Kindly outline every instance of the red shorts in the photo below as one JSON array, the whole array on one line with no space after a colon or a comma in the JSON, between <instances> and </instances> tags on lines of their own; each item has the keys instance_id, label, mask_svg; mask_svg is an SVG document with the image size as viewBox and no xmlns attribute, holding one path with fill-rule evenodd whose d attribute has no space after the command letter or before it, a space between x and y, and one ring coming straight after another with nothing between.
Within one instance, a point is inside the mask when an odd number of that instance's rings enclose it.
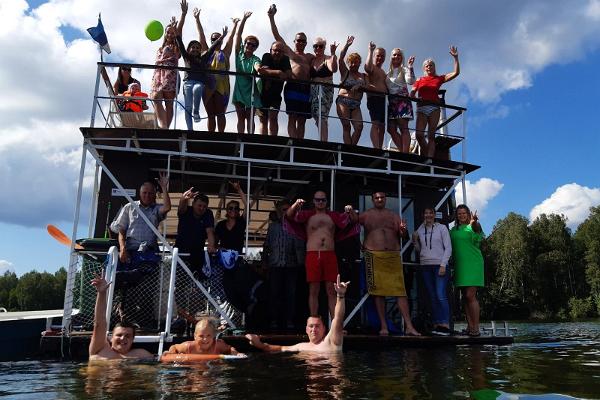
<instances>
[{"instance_id":1,"label":"red shorts","mask_svg":"<svg viewBox=\"0 0 600 400\"><path fill-rule=\"evenodd\" d=\"M307 251L305 261L307 282L319 282L323 281L332 282L336 282L338 273L338 264L335 251L328 250L330 251Z\"/></svg>"}]
</instances>

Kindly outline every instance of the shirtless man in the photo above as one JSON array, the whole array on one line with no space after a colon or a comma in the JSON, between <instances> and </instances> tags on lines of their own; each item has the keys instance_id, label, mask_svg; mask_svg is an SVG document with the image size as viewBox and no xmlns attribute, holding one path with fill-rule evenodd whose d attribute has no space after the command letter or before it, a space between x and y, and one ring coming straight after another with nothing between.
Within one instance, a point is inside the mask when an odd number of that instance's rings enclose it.
<instances>
[{"instance_id":1,"label":"shirtless man","mask_svg":"<svg viewBox=\"0 0 600 400\"><path fill-rule=\"evenodd\" d=\"M334 287L337 298L335 309L330 331L325 335L326 329L321 317L316 315L311 315L307 320L306 331L309 341L290 346L271 345L266 343L261 342L260 338L254 334L247 334L246 336L249 340L251 345L264 351L271 352L296 352L305 351L325 353L338 352L342 352L343 338L343 321L345 313L345 302L344 298L349 282L341 282L339 273Z\"/></svg>"},{"instance_id":2,"label":"shirtless man","mask_svg":"<svg viewBox=\"0 0 600 400\"><path fill-rule=\"evenodd\" d=\"M106 317L107 297L107 291L109 284L102 276L97 276L90 282L97 289L97 297L95 307L95 314L94 325L91 340L89 347L89 361L106 360L133 359L151 359L155 357L145 349L131 349L135 335L135 326L123 322L117 323L113 330L110 342L106 339L107 325Z\"/></svg>"},{"instance_id":3,"label":"shirtless man","mask_svg":"<svg viewBox=\"0 0 600 400\"><path fill-rule=\"evenodd\" d=\"M375 43L370 42L366 65L364 69L368 76L369 86L370 90L383 93L380 95L371 93L367 93L367 107L369 111L371 122L370 136L374 148L382 149L385 131L385 93L387 93L387 87L386 80L387 76L385 72L381 67L384 63L386 54L385 49L376 47Z\"/></svg>"},{"instance_id":4,"label":"shirtless man","mask_svg":"<svg viewBox=\"0 0 600 400\"><path fill-rule=\"evenodd\" d=\"M286 217L295 223L304 224L306 235L306 256L305 261L307 281L309 285L309 296L308 300L310 315L318 315L318 300L321 282L325 280L330 315L333 319L336 303L336 292L334 288L334 283L338 274L338 264L334 247L335 247L336 229L346 229L351 222L359 222L356 214L349 214L352 209L350 205L345 206L346 214L327 210L327 194L322 191L316 191L313 198L314 210L299 211L306 200L299 199L287 210Z\"/></svg>"},{"instance_id":5,"label":"shirtless man","mask_svg":"<svg viewBox=\"0 0 600 400\"><path fill-rule=\"evenodd\" d=\"M400 239L406 232L406 226L404 221L400 218L398 214L385 207L386 203L386 196L384 192L376 192L371 195L374 207L360 214L359 218L359 223L364 226L365 232L365 236L363 247L365 252L372 252L375 268L377 264L377 253L386 252L395 252L398 256L397 261L402 282L402 289L404 293L397 297L397 304L405 323L405 334L415 336L421 335L415 329L411 321L408 303L404 286L404 279L400 253L401 247ZM386 322L385 313L385 298L382 296L374 296L377 312L380 319L380 335L388 335L389 333Z\"/></svg>"},{"instance_id":6,"label":"shirtless man","mask_svg":"<svg viewBox=\"0 0 600 400\"><path fill-rule=\"evenodd\" d=\"M295 82L287 82L284 89L284 97L286 104L286 112L288 115L288 133L289 137L294 138L303 139L305 134L305 120L311 116L310 93L310 84L303 84ZM294 44L294 49L290 48L279 33L274 19L277 9L273 4L268 11L271 28L275 41L283 43L284 52L290 59L292 71L291 78L295 80L309 81L310 77L309 73L312 60L315 55L304 52L307 42L307 37L305 33L300 32L295 35Z\"/></svg>"}]
</instances>

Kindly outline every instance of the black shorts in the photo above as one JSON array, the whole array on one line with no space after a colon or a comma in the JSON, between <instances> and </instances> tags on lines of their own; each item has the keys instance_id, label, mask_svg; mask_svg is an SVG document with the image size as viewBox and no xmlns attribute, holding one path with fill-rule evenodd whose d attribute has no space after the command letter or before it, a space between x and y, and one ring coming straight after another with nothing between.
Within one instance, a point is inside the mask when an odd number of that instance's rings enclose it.
<instances>
[{"instance_id":1,"label":"black shorts","mask_svg":"<svg viewBox=\"0 0 600 400\"><path fill-rule=\"evenodd\" d=\"M368 95L367 98L367 107L369 111L371 122L377 123L384 124L385 120L385 95L378 96L380 95Z\"/></svg>"},{"instance_id":2,"label":"black shorts","mask_svg":"<svg viewBox=\"0 0 600 400\"><path fill-rule=\"evenodd\" d=\"M285 84L284 93L284 97L286 105L286 113L289 115L297 115L306 118L310 118L311 114L310 91L310 84L302 84L294 82L289 82Z\"/></svg>"},{"instance_id":3,"label":"black shorts","mask_svg":"<svg viewBox=\"0 0 600 400\"><path fill-rule=\"evenodd\" d=\"M261 94L261 99L262 109L272 109L279 110L281 107L282 98L281 96L281 92L277 92L273 90L264 90Z\"/></svg>"}]
</instances>

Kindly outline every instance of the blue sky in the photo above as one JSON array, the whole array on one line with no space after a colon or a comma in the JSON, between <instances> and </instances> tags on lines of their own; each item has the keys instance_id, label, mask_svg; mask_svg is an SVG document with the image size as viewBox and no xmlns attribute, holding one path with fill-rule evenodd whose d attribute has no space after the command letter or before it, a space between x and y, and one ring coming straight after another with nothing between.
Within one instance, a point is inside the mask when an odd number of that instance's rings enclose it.
<instances>
[{"instance_id":1,"label":"blue sky","mask_svg":"<svg viewBox=\"0 0 600 400\"><path fill-rule=\"evenodd\" d=\"M314 0L307 0L300 9L288 2L279 3L277 19L283 36L291 38L295 31L305 30L310 38L322 36L342 42L349 33L357 36L356 50L364 56L370 39L389 49L399 46L417 57L416 66L431 55L436 59L439 73L449 71L452 63L447 51L449 43L459 46L462 66L461 76L447 86L450 102L468 108L468 161L483 167L468 177L468 203L480 212L485 230L489 232L497 220L512 210L531 218L542 212L565 213L573 229L586 217L589 206L600 204L600 130L597 125L600 53L600 0L566 2L534 0L526 2L514 1L502 3L462 0L446 4L427 0L384 1L367 7L362 1L332 1L325 5ZM77 128L89 122L98 49L88 38L84 28L96 25L97 13L101 12L113 53L105 60L152 63L157 44L146 42L142 27L151 19L167 20L169 15L179 13L176 2L149 1L146 7L132 15L123 15L117 2L70 0L46 1L5 0L0 5L0 58L0 91L13 94L0 100L0 183L4 189L0 196L0 272L9 269L21 274L33 269L54 271L68 262L68 249L50 238L44 228L50 222L69 234L72 225L77 176L79 171L81 136ZM265 52L270 39L265 12L255 2L241 0L229 2L226 10L216 4L202 4L202 18L208 31L216 30L228 21L229 14L240 15L245 9L255 9L245 31L263 38L258 54ZM399 5L409 12L398 15L393 27L383 23L391 6ZM328 21L313 21L310 10L319 3ZM189 18L183 38L195 35ZM89 193L92 168L87 168L86 187ZM433 26L413 23L427 17ZM362 144L369 145L368 132L363 132ZM150 76L139 75L143 85ZM86 233L88 228L82 225L79 232ZM87 209L81 219L87 223Z\"/></svg>"}]
</instances>

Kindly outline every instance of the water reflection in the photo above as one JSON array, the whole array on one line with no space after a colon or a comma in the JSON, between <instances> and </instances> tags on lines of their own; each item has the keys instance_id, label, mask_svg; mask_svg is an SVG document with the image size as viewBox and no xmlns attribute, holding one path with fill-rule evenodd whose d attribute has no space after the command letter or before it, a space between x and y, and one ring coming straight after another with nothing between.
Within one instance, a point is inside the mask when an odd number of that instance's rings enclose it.
<instances>
[{"instance_id":1,"label":"water reflection","mask_svg":"<svg viewBox=\"0 0 600 400\"><path fill-rule=\"evenodd\" d=\"M252 353L247 360L217 361L189 366L177 366L157 364L110 363L89 365L64 362L26 361L0 364L0 396L28 399L130 398L145 399L189 398L232 399L418 399L467 399L472 398L525 399L544 394L542 398L551 399L550 392L582 398L600 398L600 323L571 324L519 325L521 335L513 346L470 346L393 349L378 352L358 351L329 355ZM513 393L527 393L518 396Z\"/></svg>"}]
</instances>

